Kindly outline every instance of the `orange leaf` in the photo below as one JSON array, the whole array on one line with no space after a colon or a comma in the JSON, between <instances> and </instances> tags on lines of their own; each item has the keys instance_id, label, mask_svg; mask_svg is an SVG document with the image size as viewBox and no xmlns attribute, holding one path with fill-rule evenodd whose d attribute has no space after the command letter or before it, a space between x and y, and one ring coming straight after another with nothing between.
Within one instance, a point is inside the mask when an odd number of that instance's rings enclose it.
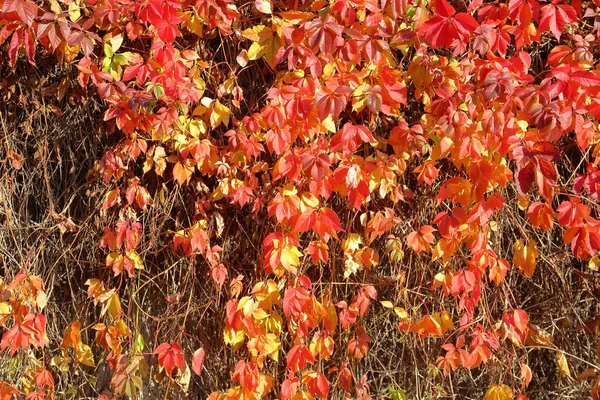
<instances>
[{"instance_id":1,"label":"orange leaf","mask_svg":"<svg viewBox=\"0 0 600 400\"><path fill-rule=\"evenodd\" d=\"M530 240L527 245L524 245L523 241L519 239L514 245L514 251L513 262L517 267L526 277L531 278L535 272L536 264L536 260L539 254L536 241Z\"/></svg>"},{"instance_id":2,"label":"orange leaf","mask_svg":"<svg viewBox=\"0 0 600 400\"><path fill-rule=\"evenodd\" d=\"M510 400L515 399L511 388L505 384L491 385L486 392L484 396L484 400Z\"/></svg>"}]
</instances>

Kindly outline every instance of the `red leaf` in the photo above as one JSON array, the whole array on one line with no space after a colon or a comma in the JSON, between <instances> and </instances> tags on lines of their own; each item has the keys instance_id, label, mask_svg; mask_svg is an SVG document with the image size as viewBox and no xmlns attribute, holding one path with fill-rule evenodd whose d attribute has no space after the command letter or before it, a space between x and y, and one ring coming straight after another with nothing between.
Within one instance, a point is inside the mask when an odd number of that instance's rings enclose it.
<instances>
[{"instance_id":1,"label":"red leaf","mask_svg":"<svg viewBox=\"0 0 600 400\"><path fill-rule=\"evenodd\" d=\"M510 18L515 21L519 22L520 26L528 26L532 20L537 21L540 7L537 1L533 0L510 0L509 4Z\"/></svg>"},{"instance_id":2,"label":"red leaf","mask_svg":"<svg viewBox=\"0 0 600 400\"><path fill-rule=\"evenodd\" d=\"M158 359L159 365L163 366L169 375L173 376L173 371L176 367L180 370L182 370L184 363L184 355L182 349L178 343L174 343L170 345L167 343L163 343L155 349L154 354L158 354Z\"/></svg>"},{"instance_id":3,"label":"red leaf","mask_svg":"<svg viewBox=\"0 0 600 400\"><path fill-rule=\"evenodd\" d=\"M322 236L328 235L332 237L337 238L336 231L343 231L340 222L339 218L333 210L329 208L324 207L319 210L319 212L315 222L313 230Z\"/></svg>"},{"instance_id":4,"label":"red leaf","mask_svg":"<svg viewBox=\"0 0 600 400\"><path fill-rule=\"evenodd\" d=\"M316 360L312 353L310 351L308 347L303 344L297 344L289 350L286 361L287 363L287 367L294 373L303 370L308 363L313 364Z\"/></svg>"},{"instance_id":5,"label":"red leaf","mask_svg":"<svg viewBox=\"0 0 600 400\"><path fill-rule=\"evenodd\" d=\"M323 374L317 371L307 371L302 375L302 380L308 387L310 392L315 395L326 398L330 388L330 384L326 378Z\"/></svg>"},{"instance_id":6,"label":"red leaf","mask_svg":"<svg viewBox=\"0 0 600 400\"><path fill-rule=\"evenodd\" d=\"M37 16L38 9L36 3L32 1L26 0L4 0L4 6L2 10L3 13L16 12L19 17L27 26L31 27L34 21Z\"/></svg>"},{"instance_id":7,"label":"red leaf","mask_svg":"<svg viewBox=\"0 0 600 400\"><path fill-rule=\"evenodd\" d=\"M14 327L9 330L5 332L0 343L0 350L4 351L8 347L10 346L9 355L10 353L11 358L20 346L23 350L26 350L30 343L30 336L32 336L36 333L31 324L31 318L27 322L23 323L17 323Z\"/></svg>"},{"instance_id":8,"label":"red leaf","mask_svg":"<svg viewBox=\"0 0 600 400\"><path fill-rule=\"evenodd\" d=\"M600 86L600 77L594 73L589 71L575 71L570 74L571 79L576 82L582 85L587 86Z\"/></svg>"},{"instance_id":9,"label":"red leaf","mask_svg":"<svg viewBox=\"0 0 600 400\"><path fill-rule=\"evenodd\" d=\"M219 286L223 285L227 275L227 270L223 264L219 264L218 266L214 267L211 271L211 275L213 279Z\"/></svg>"},{"instance_id":10,"label":"red leaf","mask_svg":"<svg viewBox=\"0 0 600 400\"><path fill-rule=\"evenodd\" d=\"M195 351L192 360L192 369L198 376L202 372L203 364L205 356L205 350L201 347Z\"/></svg>"},{"instance_id":11,"label":"red leaf","mask_svg":"<svg viewBox=\"0 0 600 400\"><path fill-rule=\"evenodd\" d=\"M432 2L432 8L434 8L437 15L447 18L455 14L455 9L445 0L434 0L434 2Z\"/></svg>"},{"instance_id":12,"label":"red leaf","mask_svg":"<svg viewBox=\"0 0 600 400\"><path fill-rule=\"evenodd\" d=\"M35 375L34 375L37 387L41 389L41 388L46 387L53 391L54 387L54 381L51 372L44 368L41 368L36 371Z\"/></svg>"},{"instance_id":13,"label":"red leaf","mask_svg":"<svg viewBox=\"0 0 600 400\"><path fill-rule=\"evenodd\" d=\"M184 20L178 16L176 9L167 4L155 4L158 2L154 1L150 3L148 16L149 22L151 22L157 30L159 36L164 42L169 43L173 41L180 34L177 25Z\"/></svg>"},{"instance_id":14,"label":"red leaf","mask_svg":"<svg viewBox=\"0 0 600 400\"><path fill-rule=\"evenodd\" d=\"M576 22L577 18L575 9L569 5L563 5L547 4L541 8L541 17L538 29L541 33L547 29L551 29L550 30L557 40L560 40L561 35L564 30L566 24Z\"/></svg>"},{"instance_id":15,"label":"red leaf","mask_svg":"<svg viewBox=\"0 0 600 400\"><path fill-rule=\"evenodd\" d=\"M341 35L342 34L344 27L336 22L332 19L328 19L324 20L320 18L316 18L309 23L307 23L308 43L309 46L314 49L318 47L324 54L332 53L336 48L341 46L345 43Z\"/></svg>"},{"instance_id":16,"label":"red leaf","mask_svg":"<svg viewBox=\"0 0 600 400\"><path fill-rule=\"evenodd\" d=\"M418 35L422 38L430 42L432 48L447 47L456 46L456 43L464 42L468 41L470 34L480 26L473 17L465 13L459 13L453 18L450 16L446 17L436 16L426 21L418 31ZM456 40L457 42L453 44Z\"/></svg>"},{"instance_id":17,"label":"red leaf","mask_svg":"<svg viewBox=\"0 0 600 400\"><path fill-rule=\"evenodd\" d=\"M535 181L535 168L533 162L529 162L524 168L520 168L516 173L516 186L519 194L524 195L528 193L532 186Z\"/></svg>"},{"instance_id":18,"label":"red leaf","mask_svg":"<svg viewBox=\"0 0 600 400\"><path fill-rule=\"evenodd\" d=\"M241 387L245 390L252 391L256 388L259 383L259 373L258 366L253 362L247 362L240 360L237 365L234 372L232 379L235 382L240 382Z\"/></svg>"}]
</instances>

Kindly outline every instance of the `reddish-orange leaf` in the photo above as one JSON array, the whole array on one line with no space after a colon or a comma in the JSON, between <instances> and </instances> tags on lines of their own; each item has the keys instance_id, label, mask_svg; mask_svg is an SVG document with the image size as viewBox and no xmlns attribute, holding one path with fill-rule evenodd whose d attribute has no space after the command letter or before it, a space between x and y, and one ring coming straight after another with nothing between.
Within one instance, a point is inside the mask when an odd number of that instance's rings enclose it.
<instances>
[{"instance_id":1,"label":"reddish-orange leaf","mask_svg":"<svg viewBox=\"0 0 600 400\"><path fill-rule=\"evenodd\" d=\"M307 385L311 394L325 398L327 397L330 388L330 384L326 378L321 372L309 370L303 373L302 378L303 383Z\"/></svg>"},{"instance_id":2,"label":"reddish-orange leaf","mask_svg":"<svg viewBox=\"0 0 600 400\"><path fill-rule=\"evenodd\" d=\"M287 367L294 373L303 370L307 364L316 362L316 360L308 347L303 344L297 344L288 351L287 358Z\"/></svg>"},{"instance_id":3,"label":"reddish-orange leaf","mask_svg":"<svg viewBox=\"0 0 600 400\"><path fill-rule=\"evenodd\" d=\"M435 237L432 232L436 232L434 228L428 225L425 225L421 227L420 226L419 231L413 231L407 235L407 244L417 253L430 250L431 246L429 246L435 242Z\"/></svg>"},{"instance_id":4,"label":"reddish-orange leaf","mask_svg":"<svg viewBox=\"0 0 600 400\"><path fill-rule=\"evenodd\" d=\"M155 349L154 354L158 354L158 359L159 365L163 366L169 375L173 376L173 371L176 367L180 370L184 367L184 355L182 349L178 343L174 343L170 345L167 343L162 343Z\"/></svg>"},{"instance_id":5,"label":"reddish-orange leaf","mask_svg":"<svg viewBox=\"0 0 600 400\"><path fill-rule=\"evenodd\" d=\"M203 364L205 356L205 350L201 347L195 351L193 355L192 362L192 369L198 376L202 372Z\"/></svg>"},{"instance_id":6,"label":"reddish-orange leaf","mask_svg":"<svg viewBox=\"0 0 600 400\"><path fill-rule=\"evenodd\" d=\"M21 393L13 387L7 384L7 383L3 381L1 382L0 383L0 400L10 400L13 396L18 395Z\"/></svg>"}]
</instances>

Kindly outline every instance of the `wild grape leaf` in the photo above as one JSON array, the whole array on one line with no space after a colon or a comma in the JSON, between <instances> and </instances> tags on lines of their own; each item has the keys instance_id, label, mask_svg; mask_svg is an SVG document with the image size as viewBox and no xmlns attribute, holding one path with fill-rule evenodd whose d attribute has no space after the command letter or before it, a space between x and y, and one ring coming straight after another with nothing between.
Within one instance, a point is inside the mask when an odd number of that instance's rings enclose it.
<instances>
[{"instance_id":1,"label":"wild grape leaf","mask_svg":"<svg viewBox=\"0 0 600 400\"><path fill-rule=\"evenodd\" d=\"M0 400L10 400L15 396L19 395L21 393L13 387L9 385L6 382L2 381L0 383Z\"/></svg>"},{"instance_id":2,"label":"wild grape leaf","mask_svg":"<svg viewBox=\"0 0 600 400\"><path fill-rule=\"evenodd\" d=\"M205 357L205 351L203 347L201 347L195 351L192 360L192 369L198 376L202 372L204 359Z\"/></svg>"},{"instance_id":3,"label":"wild grape leaf","mask_svg":"<svg viewBox=\"0 0 600 400\"><path fill-rule=\"evenodd\" d=\"M490 386L484 395L484 400L513 400L514 398L513 392L511 388L504 384L495 384Z\"/></svg>"},{"instance_id":4,"label":"wild grape leaf","mask_svg":"<svg viewBox=\"0 0 600 400\"><path fill-rule=\"evenodd\" d=\"M348 328L348 327L356 322L358 316L359 310L355 307L348 307L347 302L345 301L340 301L334 305L342 310L339 313L339 321L341 325L344 330Z\"/></svg>"},{"instance_id":5,"label":"wild grape leaf","mask_svg":"<svg viewBox=\"0 0 600 400\"><path fill-rule=\"evenodd\" d=\"M264 14L272 14L272 4L270 0L254 0L254 5L258 11Z\"/></svg>"},{"instance_id":6,"label":"wild grape leaf","mask_svg":"<svg viewBox=\"0 0 600 400\"><path fill-rule=\"evenodd\" d=\"M489 279L494 282L498 287L506 276L507 273L510 268L510 265L507 260L503 259L499 259L489 270Z\"/></svg>"},{"instance_id":7,"label":"wild grape leaf","mask_svg":"<svg viewBox=\"0 0 600 400\"><path fill-rule=\"evenodd\" d=\"M177 343L167 344L169 343L161 343L155 350L153 354L158 354L158 361L159 365L163 366L169 375L173 376L173 370L177 368L182 371L184 364L184 355L181 346Z\"/></svg>"},{"instance_id":8,"label":"wild grape leaf","mask_svg":"<svg viewBox=\"0 0 600 400\"><path fill-rule=\"evenodd\" d=\"M332 88L330 85L326 85L317 92L314 98L314 104L318 111L320 120L324 120L330 114L335 120L345 108L349 98L352 92L351 88L345 85L337 85Z\"/></svg>"},{"instance_id":9,"label":"wild grape leaf","mask_svg":"<svg viewBox=\"0 0 600 400\"><path fill-rule=\"evenodd\" d=\"M316 233L320 234L323 238L326 235L333 237L337 239L337 235L336 231L343 231L340 222L339 218L333 210L329 208L324 207L319 210L317 215L313 229Z\"/></svg>"},{"instance_id":10,"label":"wild grape leaf","mask_svg":"<svg viewBox=\"0 0 600 400\"><path fill-rule=\"evenodd\" d=\"M330 54L339 47L343 46L345 41L342 37L343 26L339 24L330 16L324 19L316 17L313 21L306 23L306 29L308 36L308 44L312 49L319 48L323 54Z\"/></svg>"},{"instance_id":11,"label":"wild grape leaf","mask_svg":"<svg viewBox=\"0 0 600 400\"><path fill-rule=\"evenodd\" d=\"M54 378L52 377L52 373L45 368L41 368L36 371L34 375L35 379L35 383L38 388L42 388L46 387L50 389L50 390L54 389Z\"/></svg>"},{"instance_id":12,"label":"wild grape leaf","mask_svg":"<svg viewBox=\"0 0 600 400\"><path fill-rule=\"evenodd\" d=\"M570 5L557 5L555 0L550 4L548 4L542 7L540 22L537 29L541 32L549 29L556 38L558 40L560 40L561 35L567 23L574 23L577 19L577 14L574 8Z\"/></svg>"},{"instance_id":13,"label":"wild grape leaf","mask_svg":"<svg viewBox=\"0 0 600 400\"><path fill-rule=\"evenodd\" d=\"M527 214L529 220L533 226L540 228L545 231L551 230L553 225L554 211L549 203L543 203L538 201L531 203L528 209Z\"/></svg>"},{"instance_id":14,"label":"wild grape leaf","mask_svg":"<svg viewBox=\"0 0 600 400\"><path fill-rule=\"evenodd\" d=\"M178 184L182 186L190 180L194 172L194 167L192 164L192 160L186 159L182 162L178 162L174 165L173 170L173 175L174 179L178 182Z\"/></svg>"},{"instance_id":15,"label":"wild grape leaf","mask_svg":"<svg viewBox=\"0 0 600 400\"><path fill-rule=\"evenodd\" d=\"M330 384L326 378L321 372L309 370L302 374L302 382L306 384L312 394L326 399L330 388Z\"/></svg>"},{"instance_id":16,"label":"wild grape leaf","mask_svg":"<svg viewBox=\"0 0 600 400\"><path fill-rule=\"evenodd\" d=\"M38 8L34 1L26 0L4 0L4 5L2 9L2 13L16 12L20 19L30 28L33 24L34 20L37 16Z\"/></svg>"},{"instance_id":17,"label":"wild grape leaf","mask_svg":"<svg viewBox=\"0 0 600 400\"><path fill-rule=\"evenodd\" d=\"M232 379L235 382L240 382L241 387L245 390L252 391L256 388L259 383L259 373L258 366L253 362L245 362L244 360L240 360L235 368L234 373Z\"/></svg>"},{"instance_id":18,"label":"wild grape leaf","mask_svg":"<svg viewBox=\"0 0 600 400\"><path fill-rule=\"evenodd\" d=\"M428 41L433 48L457 46L453 42L468 41L470 34L476 30L479 25L475 19L470 15L466 13L459 13L454 15L455 10L449 3L444 0L437 0L435 4L437 15L427 20L421 27L417 33L419 37Z\"/></svg>"},{"instance_id":19,"label":"wild grape leaf","mask_svg":"<svg viewBox=\"0 0 600 400\"><path fill-rule=\"evenodd\" d=\"M523 363L521 363L521 370L520 377L525 387L528 387L531 382L533 376L530 368L527 364Z\"/></svg>"},{"instance_id":20,"label":"wild grape leaf","mask_svg":"<svg viewBox=\"0 0 600 400\"><path fill-rule=\"evenodd\" d=\"M567 229L563 234L563 240L565 244L571 244L571 250L576 257L582 259L586 259L597 253L600 248L600 222L593 220L588 220L586 225L580 226L574 226Z\"/></svg>"},{"instance_id":21,"label":"wild grape leaf","mask_svg":"<svg viewBox=\"0 0 600 400\"><path fill-rule=\"evenodd\" d=\"M295 373L304 369L307 364L311 364L317 361L308 347L303 344L297 344L291 348L288 352L286 360L286 364L288 369Z\"/></svg>"},{"instance_id":22,"label":"wild grape leaf","mask_svg":"<svg viewBox=\"0 0 600 400\"><path fill-rule=\"evenodd\" d=\"M274 26L270 27L263 25L256 25L251 28L247 29L242 32L242 36L253 41L253 42L247 52L249 60L256 60L263 57L271 67L275 66L279 49L285 45L285 41L280 36Z\"/></svg>"},{"instance_id":23,"label":"wild grape leaf","mask_svg":"<svg viewBox=\"0 0 600 400\"><path fill-rule=\"evenodd\" d=\"M327 330L323 330L315 333L309 347L311 352L316 358L317 355L325 360L329 360L330 357L333 353L335 344L333 339L330 334Z\"/></svg>"},{"instance_id":24,"label":"wild grape leaf","mask_svg":"<svg viewBox=\"0 0 600 400\"><path fill-rule=\"evenodd\" d=\"M539 11L540 7L539 3L535 0L510 0L509 4L510 18L514 21L518 22L521 26L527 26L533 21L537 22L539 15Z\"/></svg>"},{"instance_id":25,"label":"wild grape leaf","mask_svg":"<svg viewBox=\"0 0 600 400\"><path fill-rule=\"evenodd\" d=\"M435 241L435 237L433 234L436 230L432 227L428 225L423 225L425 226L420 227L418 231L414 231L408 234L406 238L408 245L417 253L430 250L431 246Z\"/></svg>"},{"instance_id":26,"label":"wild grape leaf","mask_svg":"<svg viewBox=\"0 0 600 400\"><path fill-rule=\"evenodd\" d=\"M365 333L362 329L358 329L356 338L351 339L348 343L348 352L350 356L359 361L367 354L369 346L369 342L371 341L371 337Z\"/></svg>"},{"instance_id":27,"label":"wild grape leaf","mask_svg":"<svg viewBox=\"0 0 600 400\"><path fill-rule=\"evenodd\" d=\"M156 28L158 35L163 42L171 44L179 34L178 24L184 21L183 19L177 15L177 10L168 3L156 0L152 0L148 8L148 21Z\"/></svg>"},{"instance_id":28,"label":"wild grape leaf","mask_svg":"<svg viewBox=\"0 0 600 400\"><path fill-rule=\"evenodd\" d=\"M329 249L326 243L322 241L312 241L308 246L305 251L311 256L313 263L318 264L319 262L328 263L328 253Z\"/></svg>"},{"instance_id":29,"label":"wild grape leaf","mask_svg":"<svg viewBox=\"0 0 600 400\"><path fill-rule=\"evenodd\" d=\"M281 400L291 400L297 392L299 384L300 383L298 378L294 376L294 374L290 372L289 376L283 381L280 392Z\"/></svg>"},{"instance_id":30,"label":"wild grape leaf","mask_svg":"<svg viewBox=\"0 0 600 400\"><path fill-rule=\"evenodd\" d=\"M36 331L34 327L31 319L22 323L17 323L9 330L4 333L0 342L0 350L3 351L10 346L9 353L11 358L20 346L23 350L26 350L30 343L30 337L36 335Z\"/></svg>"},{"instance_id":31,"label":"wild grape leaf","mask_svg":"<svg viewBox=\"0 0 600 400\"><path fill-rule=\"evenodd\" d=\"M55 51L59 46L70 37L70 27L66 21L58 15L50 12L43 14L37 29L37 35L39 39L47 37Z\"/></svg>"}]
</instances>

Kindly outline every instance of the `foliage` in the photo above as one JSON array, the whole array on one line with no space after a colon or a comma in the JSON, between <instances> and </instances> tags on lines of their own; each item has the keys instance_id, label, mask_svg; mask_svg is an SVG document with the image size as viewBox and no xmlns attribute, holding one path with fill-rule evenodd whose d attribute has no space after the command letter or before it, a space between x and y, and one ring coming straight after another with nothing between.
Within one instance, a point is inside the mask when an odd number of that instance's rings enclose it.
<instances>
[{"instance_id":1,"label":"foliage","mask_svg":"<svg viewBox=\"0 0 600 400\"><path fill-rule=\"evenodd\" d=\"M96 393L101 399L116 396L140 397L151 381L169 393L188 392L193 371L200 379L211 360L205 347L232 348L231 383L220 381L208 399L311 398L370 398L369 376L357 367L381 335L368 319L393 309L399 335L436 342L439 355L429 362L429 373L442 383L463 369L486 371L495 382L485 390L484 399L524 399L534 375L528 364L529 349L542 347L555 353L557 373L572 380L567 353L536 325L549 321L533 319L517 299L518 283L542 276L541 262L551 264L550 243L558 243L574 259L586 262L580 279L598 285L600 162L600 70L595 61L598 21L597 2L511 0L507 3L475 1L449 3L445 0L304 0L237 2L230 0L0 0L0 58L12 67L51 62L73 73L56 90L59 105L67 90L74 102L101 101L101 127L111 135L87 179L103 189L100 217L104 226L97 244L105 259L104 266L86 271L87 301L96 307L90 326L71 320L58 338L47 336L47 309L51 271L34 272L25 264L0 280L0 349L11 357L21 357L28 369L21 382L0 382L0 398L52 399L63 395L55 390L57 377L106 364L111 373L109 393ZM200 281L213 296L208 305L193 304L193 291L169 290L163 277L173 266L147 267L160 239L169 242L171 256L189 262L191 279ZM187 328L192 309L218 309L219 331L202 340ZM173 306L174 319L154 317L139 292L155 286L153 294ZM579 379L592 382L591 397L599 398L600 377L594 369ZM243 238L244 266L237 265L232 229ZM158 325L153 337L142 329L139 314ZM78 229L62 214L55 213L62 231ZM6 153L14 169L23 168L17 152ZM430 280L415 282L409 278L420 268ZM171 214L173 197L183 203L183 213ZM168 223L150 228L157 211ZM596 369L600 359L589 353L586 364ZM391 279L378 273L385 265L393 268ZM408 397L403 390L389 389L395 399Z\"/></svg>"}]
</instances>

